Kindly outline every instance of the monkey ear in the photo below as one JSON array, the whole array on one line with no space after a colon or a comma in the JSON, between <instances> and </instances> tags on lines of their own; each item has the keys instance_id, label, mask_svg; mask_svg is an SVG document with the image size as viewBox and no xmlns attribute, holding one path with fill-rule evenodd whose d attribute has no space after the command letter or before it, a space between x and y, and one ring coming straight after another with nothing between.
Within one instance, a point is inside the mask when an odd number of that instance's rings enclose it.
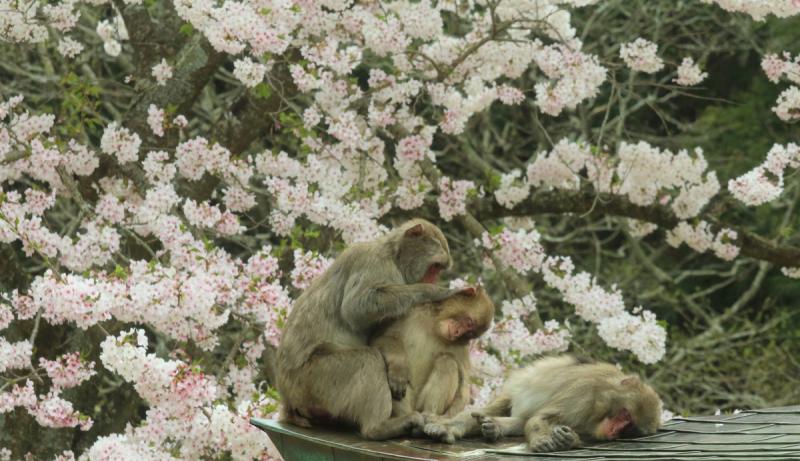
<instances>
[{"instance_id":1,"label":"monkey ear","mask_svg":"<svg viewBox=\"0 0 800 461\"><path fill-rule=\"evenodd\" d=\"M636 386L640 384L640 380L635 376L628 376L621 381L622 386Z\"/></svg>"},{"instance_id":2,"label":"monkey ear","mask_svg":"<svg viewBox=\"0 0 800 461\"><path fill-rule=\"evenodd\" d=\"M475 287L468 287L463 289L463 290L459 293L471 298L476 296L477 292Z\"/></svg>"},{"instance_id":3,"label":"monkey ear","mask_svg":"<svg viewBox=\"0 0 800 461\"><path fill-rule=\"evenodd\" d=\"M405 236L410 237L418 237L422 235L424 230L422 224L418 224L414 226L405 231Z\"/></svg>"}]
</instances>

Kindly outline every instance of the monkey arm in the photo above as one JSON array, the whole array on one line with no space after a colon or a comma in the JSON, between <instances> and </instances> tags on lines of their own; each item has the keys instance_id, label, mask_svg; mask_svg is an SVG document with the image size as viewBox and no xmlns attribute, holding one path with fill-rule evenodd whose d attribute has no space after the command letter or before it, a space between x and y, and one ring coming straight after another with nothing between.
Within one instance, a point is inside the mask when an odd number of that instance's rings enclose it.
<instances>
[{"instance_id":1,"label":"monkey arm","mask_svg":"<svg viewBox=\"0 0 800 461\"><path fill-rule=\"evenodd\" d=\"M459 388L460 375L458 363L453 355L448 353L442 353L435 358L431 372L427 380L416 397L415 407L418 411L440 415L444 414L446 409L451 405Z\"/></svg>"},{"instance_id":2,"label":"monkey arm","mask_svg":"<svg viewBox=\"0 0 800 461\"><path fill-rule=\"evenodd\" d=\"M356 331L367 331L382 320L398 317L406 313L411 306L422 303L441 301L461 291L460 289L449 289L436 285L423 283L405 284L392 284L378 283L362 278L354 283L348 283L344 291L341 310L343 319Z\"/></svg>"},{"instance_id":3,"label":"monkey arm","mask_svg":"<svg viewBox=\"0 0 800 461\"><path fill-rule=\"evenodd\" d=\"M460 413L470 402L470 393L469 372L463 366L459 366L459 385L452 402L445 412L445 415L450 416Z\"/></svg>"},{"instance_id":4,"label":"monkey arm","mask_svg":"<svg viewBox=\"0 0 800 461\"><path fill-rule=\"evenodd\" d=\"M526 421L524 425L524 432L525 438L531 451L536 452L548 452L565 450L581 446L582 442L577 434L571 427L557 423L559 412L555 409L549 409L545 408Z\"/></svg>"},{"instance_id":5,"label":"monkey arm","mask_svg":"<svg viewBox=\"0 0 800 461\"><path fill-rule=\"evenodd\" d=\"M524 434L525 419L521 417L491 417L479 412L473 412L472 415L480 426L481 434L489 441L494 442L503 437L516 436L520 436Z\"/></svg>"},{"instance_id":6,"label":"monkey arm","mask_svg":"<svg viewBox=\"0 0 800 461\"><path fill-rule=\"evenodd\" d=\"M372 346L377 348L381 353L386 364L387 377L392 394L393 400L402 400L405 396L410 377L408 359L403 343L396 328L391 328L371 341ZM393 327L399 326L395 324Z\"/></svg>"}]
</instances>

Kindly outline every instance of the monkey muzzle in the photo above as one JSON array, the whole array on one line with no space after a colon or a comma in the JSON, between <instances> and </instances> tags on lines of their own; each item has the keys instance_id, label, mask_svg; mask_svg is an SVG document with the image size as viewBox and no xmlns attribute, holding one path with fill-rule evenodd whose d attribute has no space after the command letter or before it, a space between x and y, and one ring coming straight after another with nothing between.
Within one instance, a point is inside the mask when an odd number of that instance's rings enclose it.
<instances>
[{"instance_id":1,"label":"monkey muzzle","mask_svg":"<svg viewBox=\"0 0 800 461\"><path fill-rule=\"evenodd\" d=\"M623 408L617 415L610 419L608 423L606 435L608 439L615 439L620 437L620 435L629 433L633 426L633 420L628 410Z\"/></svg>"},{"instance_id":2,"label":"monkey muzzle","mask_svg":"<svg viewBox=\"0 0 800 461\"><path fill-rule=\"evenodd\" d=\"M433 284L438 283L439 277L440 272L444 269L445 266L439 263L432 263L428 268L422 279L422 283L428 283Z\"/></svg>"}]
</instances>

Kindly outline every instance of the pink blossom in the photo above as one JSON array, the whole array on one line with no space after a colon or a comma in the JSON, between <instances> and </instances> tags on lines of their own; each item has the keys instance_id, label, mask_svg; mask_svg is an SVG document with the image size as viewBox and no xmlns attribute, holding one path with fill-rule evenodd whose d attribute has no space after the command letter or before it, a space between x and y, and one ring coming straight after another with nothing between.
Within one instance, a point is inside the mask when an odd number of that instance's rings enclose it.
<instances>
[{"instance_id":1,"label":"pink blossom","mask_svg":"<svg viewBox=\"0 0 800 461\"><path fill-rule=\"evenodd\" d=\"M152 103L148 108L148 113L147 122L150 128L155 135L159 137L163 137L164 133L164 110L159 108Z\"/></svg>"},{"instance_id":2,"label":"pink blossom","mask_svg":"<svg viewBox=\"0 0 800 461\"><path fill-rule=\"evenodd\" d=\"M56 360L51 361L43 358L39 358L39 365L45 369L53 383L54 389L58 390L75 387L95 374L94 369L94 362L85 363L81 361L79 353L75 352L63 355Z\"/></svg>"},{"instance_id":3,"label":"pink blossom","mask_svg":"<svg viewBox=\"0 0 800 461\"><path fill-rule=\"evenodd\" d=\"M468 194L476 188L475 184L471 181L461 180L454 181L447 177L442 177L439 181L439 191L438 202L440 214L445 221L449 221L455 216L466 213L466 202Z\"/></svg>"},{"instance_id":4,"label":"pink blossom","mask_svg":"<svg viewBox=\"0 0 800 461\"><path fill-rule=\"evenodd\" d=\"M294 256L295 266L291 273L292 281L292 285L299 290L303 290L309 287L314 279L326 271L328 267L332 264L333 260L320 255L316 255L312 252L304 252L300 250L294 250Z\"/></svg>"},{"instance_id":5,"label":"pink blossom","mask_svg":"<svg viewBox=\"0 0 800 461\"><path fill-rule=\"evenodd\" d=\"M648 73L655 73L664 67L664 63L657 55L657 46L656 44L642 38L638 38L632 42L623 44L620 49L620 56L626 64L633 70Z\"/></svg>"},{"instance_id":6,"label":"pink blossom","mask_svg":"<svg viewBox=\"0 0 800 461\"><path fill-rule=\"evenodd\" d=\"M165 86L167 81L168 80L173 77L173 68L167 63L166 59L162 59L160 62L152 67L151 75L156 79L157 84L161 86Z\"/></svg>"}]
</instances>

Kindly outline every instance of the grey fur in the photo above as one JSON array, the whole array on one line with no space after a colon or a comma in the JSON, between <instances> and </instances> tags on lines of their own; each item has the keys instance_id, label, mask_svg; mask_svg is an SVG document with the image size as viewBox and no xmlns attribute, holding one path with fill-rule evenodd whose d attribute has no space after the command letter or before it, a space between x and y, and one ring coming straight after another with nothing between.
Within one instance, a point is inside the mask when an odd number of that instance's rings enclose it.
<instances>
[{"instance_id":1,"label":"grey fur","mask_svg":"<svg viewBox=\"0 0 800 461\"><path fill-rule=\"evenodd\" d=\"M470 374L469 341L483 334L489 327L494 315L494 305L481 286L471 296L461 293L441 302L415 306L409 313L378 331L370 343L381 351L386 362L389 384L394 398L392 415L401 416L417 411L428 414L452 416L462 411L469 402L469 378ZM466 317L472 318L473 326L468 336L457 340L451 340L441 334L440 323Z\"/></svg>"},{"instance_id":2,"label":"grey fur","mask_svg":"<svg viewBox=\"0 0 800 461\"><path fill-rule=\"evenodd\" d=\"M458 291L427 283L419 283L432 265L448 267L452 264L448 245L442 232L431 223L423 220L412 220L395 229L379 240L353 245L345 250L323 274L298 298L288 319L283 338L277 350L277 387L282 397L282 419L296 424L308 426L320 419L330 419L355 424L365 438L382 439L402 435L414 426L422 424L422 417L417 413L390 420L392 401L383 358L379 351L366 344L374 328L383 321L404 315L412 305L443 300Z\"/></svg>"},{"instance_id":3,"label":"grey fur","mask_svg":"<svg viewBox=\"0 0 800 461\"><path fill-rule=\"evenodd\" d=\"M601 362L583 363L568 355L543 358L511 374L499 396L482 410L463 412L451 419L430 421L423 429L428 436L449 443L463 437L481 435L493 442L503 436L524 435L532 452L558 451L579 447L586 440L600 440L604 438L601 426L605 419L619 414L623 409L631 414L633 426L641 435L655 433L660 425L661 401L653 389L639 380L635 375L625 375L613 365Z\"/></svg>"}]
</instances>

